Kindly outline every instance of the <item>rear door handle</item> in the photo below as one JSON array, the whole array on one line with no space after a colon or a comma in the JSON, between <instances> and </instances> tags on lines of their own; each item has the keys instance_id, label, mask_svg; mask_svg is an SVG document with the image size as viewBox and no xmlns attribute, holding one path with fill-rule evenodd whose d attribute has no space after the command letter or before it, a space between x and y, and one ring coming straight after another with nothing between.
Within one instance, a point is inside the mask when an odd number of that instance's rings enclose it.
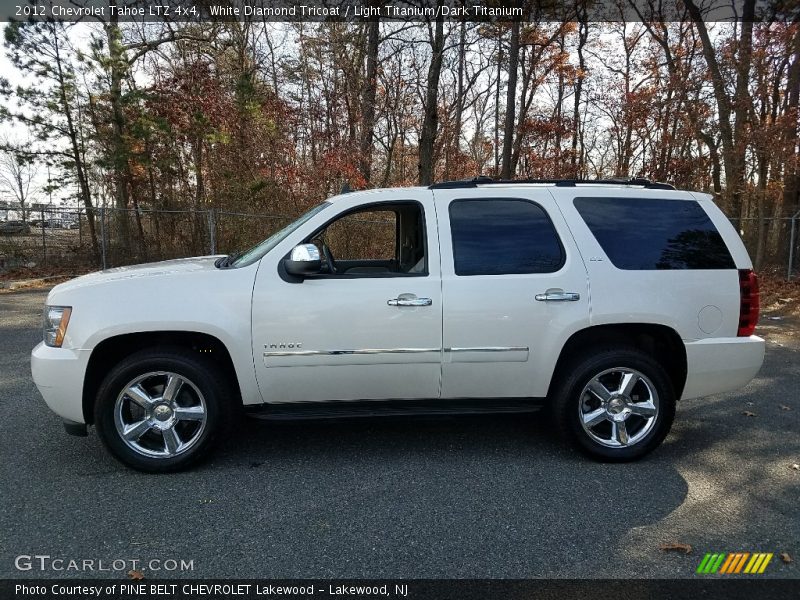
<instances>
[{"instance_id":1,"label":"rear door handle","mask_svg":"<svg viewBox=\"0 0 800 600\"><path fill-rule=\"evenodd\" d=\"M387 305L391 306L410 307L415 307L428 306L432 305L432 298L420 298L413 294L405 293L398 296L398 297L387 301Z\"/></svg>"},{"instance_id":2,"label":"rear door handle","mask_svg":"<svg viewBox=\"0 0 800 600\"><path fill-rule=\"evenodd\" d=\"M559 301L577 301L581 298L579 293L572 292L554 291L548 290L546 293L535 295L535 300L538 301L548 302Z\"/></svg>"}]
</instances>

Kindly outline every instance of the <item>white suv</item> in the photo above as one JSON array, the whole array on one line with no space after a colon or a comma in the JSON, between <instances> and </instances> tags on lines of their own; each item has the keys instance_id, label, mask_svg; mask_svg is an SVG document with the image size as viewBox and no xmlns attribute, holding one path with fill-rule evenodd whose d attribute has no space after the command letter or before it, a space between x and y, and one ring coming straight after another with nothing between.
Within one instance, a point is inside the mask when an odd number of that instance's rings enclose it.
<instances>
[{"instance_id":1,"label":"white suv","mask_svg":"<svg viewBox=\"0 0 800 600\"><path fill-rule=\"evenodd\" d=\"M32 377L50 408L63 418L68 432L86 435L86 424L94 424L107 448L125 464L148 472L183 468L207 452L243 408L268 419L457 412L528 412L544 406L566 435L592 456L616 462L638 458L657 447L670 430L676 402L744 387L757 373L764 358L764 341L753 335L759 308L757 281L739 235L708 196L642 180L499 182L481 178L417 188L373 190L344 194L326 201L248 251L238 256L194 258L106 270L57 285L47 297L43 341L32 351Z\"/></svg>"}]
</instances>

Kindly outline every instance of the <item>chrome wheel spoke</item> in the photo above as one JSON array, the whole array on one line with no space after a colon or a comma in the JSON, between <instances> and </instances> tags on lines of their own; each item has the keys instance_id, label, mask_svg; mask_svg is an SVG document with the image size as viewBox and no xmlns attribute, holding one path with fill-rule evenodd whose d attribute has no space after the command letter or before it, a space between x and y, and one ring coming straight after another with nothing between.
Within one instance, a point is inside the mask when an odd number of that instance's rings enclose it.
<instances>
[{"instance_id":1,"label":"chrome wheel spoke","mask_svg":"<svg viewBox=\"0 0 800 600\"><path fill-rule=\"evenodd\" d=\"M610 399L611 395L610 391L599 381L600 380L596 378L590 382L588 386L588 391L595 395L599 399L604 402L606 402Z\"/></svg>"},{"instance_id":2,"label":"chrome wheel spoke","mask_svg":"<svg viewBox=\"0 0 800 600\"><path fill-rule=\"evenodd\" d=\"M202 421L205 417L205 411L203 407L198 405L199 406L183 407L177 407L174 412L176 419L180 421Z\"/></svg>"},{"instance_id":3,"label":"chrome wheel spoke","mask_svg":"<svg viewBox=\"0 0 800 600\"><path fill-rule=\"evenodd\" d=\"M153 398L142 388L140 384L136 384L127 388L124 393L129 398L143 409L147 409L153 402Z\"/></svg>"},{"instance_id":4,"label":"chrome wheel spoke","mask_svg":"<svg viewBox=\"0 0 800 600\"><path fill-rule=\"evenodd\" d=\"M174 427L162 430L162 434L164 439L165 450L170 456L178 453L183 443Z\"/></svg>"},{"instance_id":5,"label":"chrome wheel spoke","mask_svg":"<svg viewBox=\"0 0 800 600\"><path fill-rule=\"evenodd\" d=\"M591 428L606 420L607 416L605 408L601 407L587 413L583 413L583 422L586 427Z\"/></svg>"},{"instance_id":6,"label":"chrome wheel spoke","mask_svg":"<svg viewBox=\"0 0 800 600\"><path fill-rule=\"evenodd\" d=\"M647 418L654 417L657 412L655 405L650 401L645 401L647 402L632 403L629 405L630 409L633 414Z\"/></svg>"},{"instance_id":7,"label":"chrome wheel spoke","mask_svg":"<svg viewBox=\"0 0 800 600\"><path fill-rule=\"evenodd\" d=\"M174 402L180 392L183 385L184 381L180 376L172 374L168 378L164 391L162 395L162 399L167 402Z\"/></svg>"},{"instance_id":8,"label":"chrome wheel spoke","mask_svg":"<svg viewBox=\"0 0 800 600\"><path fill-rule=\"evenodd\" d=\"M612 438L621 445L626 446L629 442L629 438L625 421L614 421L612 428Z\"/></svg>"},{"instance_id":9,"label":"chrome wheel spoke","mask_svg":"<svg viewBox=\"0 0 800 600\"><path fill-rule=\"evenodd\" d=\"M122 434L125 439L133 441L137 440L146 432L151 429L152 425L149 419L144 419L144 420L125 426Z\"/></svg>"},{"instance_id":10,"label":"chrome wheel spoke","mask_svg":"<svg viewBox=\"0 0 800 600\"><path fill-rule=\"evenodd\" d=\"M618 393L626 397L630 397L635 386L638 383L639 377L636 373L627 372L623 374L623 375L618 391Z\"/></svg>"}]
</instances>

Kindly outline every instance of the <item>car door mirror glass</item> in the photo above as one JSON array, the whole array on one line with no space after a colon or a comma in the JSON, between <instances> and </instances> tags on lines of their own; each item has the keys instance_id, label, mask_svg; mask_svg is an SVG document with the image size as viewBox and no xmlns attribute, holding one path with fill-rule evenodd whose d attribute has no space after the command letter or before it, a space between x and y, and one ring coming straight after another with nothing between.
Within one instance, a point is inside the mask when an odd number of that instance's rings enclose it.
<instances>
[{"instance_id":1,"label":"car door mirror glass","mask_svg":"<svg viewBox=\"0 0 800 600\"><path fill-rule=\"evenodd\" d=\"M318 274L321 269L321 262L320 253L317 247L313 244L302 244L294 247L285 261L286 272L292 275L302 277Z\"/></svg>"}]
</instances>

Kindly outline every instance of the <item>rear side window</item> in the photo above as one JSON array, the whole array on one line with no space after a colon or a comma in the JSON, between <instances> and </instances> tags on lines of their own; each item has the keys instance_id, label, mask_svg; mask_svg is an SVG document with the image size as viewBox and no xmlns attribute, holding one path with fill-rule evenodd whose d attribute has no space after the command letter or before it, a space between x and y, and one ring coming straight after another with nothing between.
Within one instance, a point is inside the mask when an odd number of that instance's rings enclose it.
<instances>
[{"instance_id":1,"label":"rear side window","mask_svg":"<svg viewBox=\"0 0 800 600\"><path fill-rule=\"evenodd\" d=\"M454 258L455 273L460 276L481 275L548 273L558 271L564 263L564 251L549 216L539 205L528 201L516 199L487 199L476 200L456 200L451 203L449 209Z\"/></svg>"},{"instance_id":2,"label":"rear side window","mask_svg":"<svg viewBox=\"0 0 800 600\"><path fill-rule=\"evenodd\" d=\"M613 264L620 269L635 270L734 269L735 265L722 237L702 207L695 201L636 198L588 198L575 198L574 205Z\"/></svg>"}]
</instances>

